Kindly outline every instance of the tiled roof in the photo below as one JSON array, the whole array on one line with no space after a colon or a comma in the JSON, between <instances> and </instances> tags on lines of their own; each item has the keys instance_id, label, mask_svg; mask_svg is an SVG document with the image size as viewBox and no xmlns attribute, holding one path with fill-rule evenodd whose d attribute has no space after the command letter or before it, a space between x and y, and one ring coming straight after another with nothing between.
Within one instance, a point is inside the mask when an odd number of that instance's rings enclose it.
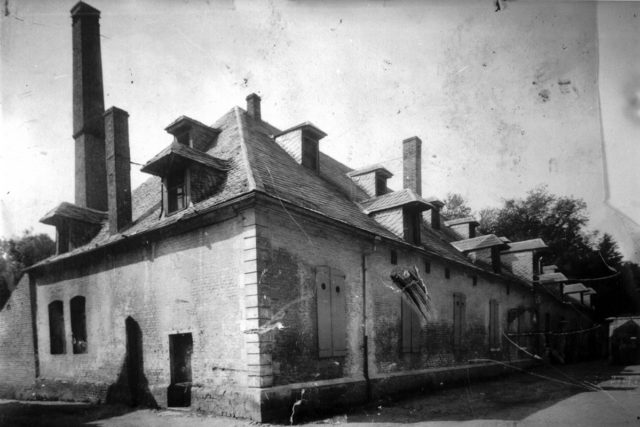
<instances>
[{"instance_id":1,"label":"tiled roof","mask_svg":"<svg viewBox=\"0 0 640 427\"><path fill-rule=\"evenodd\" d=\"M489 234L468 239L451 242L452 245L461 252L466 252L479 250L496 246L503 247L508 247L506 243L505 243L496 236L492 234Z\"/></svg>"},{"instance_id":2,"label":"tiled roof","mask_svg":"<svg viewBox=\"0 0 640 427\"><path fill-rule=\"evenodd\" d=\"M449 220L448 220L444 222L445 226L449 227L457 225L472 223L471 224L479 225L478 221L473 217L469 216L469 217L460 218Z\"/></svg>"},{"instance_id":3,"label":"tiled roof","mask_svg":"<svg viewBox=\"0 0 640 427\"><path fill-rule=\"evenodd\" d=\"M512 242L509 243L509 248L501 252L503 253L510 253L526 251L543 250L548 249L548 247L542 239L538 238L524 241Z\"/></svg>"},{"instance_id":4,"label":"tiled roof","mask_svg":"<svg viewBox=\"0 0 640 427\"><path fill-rule=\"evenodd\" d=\"M366 167L351 171L347 175L351 177L365 174L377 171L383 176L390 179L393 175L390 171L380 164L375 164Z\"/></svg>"},{"instance_id":5,"label":"tiled roof","mask_svg":"<svg viewBox=\"0 0 640 427\"><path fill-rule=\"evenodd\" d=\"M267 122L255 120L239 107L235 107L210 127L220 130L207 152L203 153L185 146L177 147L171 146L153 159L150 163L173 152L191 160L215 162L215 166L221 168L220 159L226 159L227 177L220 191L209 198L169 216L163 215L161 204L161 184L158 176L153 176L132 192L133 222L121 232L111 235L106 224L100 232L86 245L48 259L39 264L47 264L154 230L197 216L219 205L255 190L342 223L393 241L404 242L402 238L393 234L366 213L396 207L408 203L417 203L428 207L438 200L434 198L423 198L410 190L400 190L369 200L358 206L353 200L364 200L368 198L365 192L353 182L348 174L354 170L320 152L320 172L316 173L299 164L281 147L274 141L274 136L282 132ZM422 245L427 253L478 270L485 270L492 275L490 267L475 265L466 257L452 246L450 242L459 239L453 231L445 227L437 231L426 225L429 215L425 215L425 224L422 228ZM503 276L518 280L504 271Z\"/></svg>"},{"instance_id":6,"label":"tiled roof","mask_svg":"<svg viewBox=\"0 0 640 427\"><path fill-rule=\"evenodd\" d=\"M142 167L141 171L162 177L166 172L170 164L180 161L195 162L214 169L223 171L229 169L229 164L226 160L217 158L178 142L174 142L155 156Z\"/></svg>"},{"instance_id":7,"label":"tiled roof","mask_svg":"<svg viewBox=\"0 0 640 427\"><path fill-rule=\"evenodd\" d=\"M406 205L413 204L423 207L424 209L428 209L433 206L427 201L410 189L401 189L403 190L394 191L368 200L361 202L362 209L367 213L371 213Z\"/></svg>"},{"instance_id":8,"label":"tiled roof","mask_svg":"<svg viewBox=\"0 0 640 427\"><path fill-rule=\"evenodd\" d=\"M52 225L56 225L58 219L71 219L92 224L100 224L107 219L107 213L105 212L78 206L67 202L63 202L52 210L45 214L43 218L39 219L41 223Z\"/></svg>"}]
</instances>

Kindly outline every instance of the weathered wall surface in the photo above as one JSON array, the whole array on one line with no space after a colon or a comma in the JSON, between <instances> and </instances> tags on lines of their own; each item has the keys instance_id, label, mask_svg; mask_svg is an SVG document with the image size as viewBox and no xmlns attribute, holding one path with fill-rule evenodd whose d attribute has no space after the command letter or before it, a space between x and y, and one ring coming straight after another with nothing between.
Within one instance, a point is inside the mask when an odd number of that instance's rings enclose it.
<instances>
[{"instance_id":1,"label":"weathered wall surface","mask_svg":"<svg viewBox=\"0 0 640 427\"><path fill-rule=\"evenodd\" d=\"M161 239L134 250L120 251L106 257L101 261L68 269L54 277L49 276L38 279L38 305L39 355L41 363L41 382L46 386L39 392L46 393L48 383L72 383L78 385L66 391L72 399L102 400L127 394L127 340L125 322L130 317L140 328L142 345L143 381L150 396L161 406L167 406L167 388L170 382L170 359L169 334L192 333L193 353L191 357L194 400L215 401L224 393L220 386L229 392L246 385L246 365L243 335L244 302L241 298L240 275L243 249L241 216L229 220L182 234ZM69 300L78 295L86 297L87 354L72 354ZM64 302L66 353L57 355L50 354L48 304L56 299ZM83 384L92 384L85 390L88 395L83 396Z\"/></svg>"},{"instance_id":2,"label":"weathered wall surface","mask_svg":"<svg viewBox=\"0 0 640 427\"><path fill-rule=\"evenodd\" d=\"M34 383L36 372L32 323L30 283L28 275L24 275L5 304L0 309L0 396L9 398L21 396L25 389L30 388Z\"/></svg>"}]
</instances>

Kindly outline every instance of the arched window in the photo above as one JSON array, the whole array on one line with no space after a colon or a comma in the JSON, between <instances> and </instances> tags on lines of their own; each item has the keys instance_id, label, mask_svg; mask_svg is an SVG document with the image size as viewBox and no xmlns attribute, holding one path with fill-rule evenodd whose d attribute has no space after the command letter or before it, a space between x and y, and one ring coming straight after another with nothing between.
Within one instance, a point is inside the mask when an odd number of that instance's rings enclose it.
<instances>
[{"instance_id":1,"label":"arched window","mask_svg":"<svg viewBox=\"0 0 640 427\"><path fill-rule=\"evenodd\" d=\"M71 316L71 323L72 335L73 353L75 354L87 353L87 338L86 325L85 302L85 297L81 296L76 296L70 300Z\"/></svg>"},{"instance_id":2,"label":"arched window","mask_svg":"<svg viewBox=\"0 0 640 427\"><path fill-rule=\"evenodd\" d=\"M50 354L65 354L65 332L64 321L63 302L58 300L57 300L50 303L48 307L49 315L50 345Z\"/></svg>"}]
</instances>

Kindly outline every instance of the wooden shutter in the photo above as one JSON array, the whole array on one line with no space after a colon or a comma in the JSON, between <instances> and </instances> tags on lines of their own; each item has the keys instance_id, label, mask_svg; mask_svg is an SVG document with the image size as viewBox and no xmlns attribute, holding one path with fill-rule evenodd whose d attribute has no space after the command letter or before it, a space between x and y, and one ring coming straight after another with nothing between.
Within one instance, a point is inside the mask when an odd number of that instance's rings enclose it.
<instances>
[{"instance_id":1,"label":"wooden shutter","mask_svg":"<svg viewBox=\"0 0 640 427\"><path fill-rule=\"evenodd\" d=\"M342 356L346 355L346 299L345 276L342 272L333 269L331 280L331 318L332 338L333 356Z\"/></svg>"},{"instance_id":2,"label":"wooden shutter","mask_svg":"<svg viewBox=\"0 0 640 427\"><path fill-rule=\"evenodd\" d=\"M454 306L453 315L453 344L455 349L459 348L462 342L462 336L464 328L465 320L465 295L458 293L454 293L453 298Z\"/></svg>"},{"instance_id":3,"label":"wooden shutter","mask_svg":"<svg viewBox=\"0 0 640 427\"><path fill-rule=\"evenodd\" d=\"M402 330L401 341L401 350L406 353L411 351L412 333L411 329L412 325L412 310L410 304L406 295L402 294L401 297L401 326Z\"/></svg>"},{"instance_id":4,"label":"wooden shutter","mask_svg":"<svg viewBox=\"0 0 640 427\"><path fill-rule=\"evenodd\" d=\"M411 307L411 352L420 352L421 336L421 318L419 313L416 307Z\"/></svg>"},{"instance_id":5,"label":"wooden shutter","mask_svg":"<svg viewBox=\"0 0 640 427\"><path fill-rule=\"evenodd\" d=\"M331 310L331 279L329 267L323 266L318 266L316 273L317 311L317 322L319 357L330 357L332 353Z\"/></svg>"},{"instance_id":6,"label":"wooden shutter","mask_svg":"<svg viewBox=\"0 0 640 427\"><path fill-rule=\"evenodd\" d=\"M500 348L500 338L499 330L500 326L499 321L499 306L497 300L490 300L490 314L489 325L490 347L491 349Z\"/></svg>"}]
</instances>

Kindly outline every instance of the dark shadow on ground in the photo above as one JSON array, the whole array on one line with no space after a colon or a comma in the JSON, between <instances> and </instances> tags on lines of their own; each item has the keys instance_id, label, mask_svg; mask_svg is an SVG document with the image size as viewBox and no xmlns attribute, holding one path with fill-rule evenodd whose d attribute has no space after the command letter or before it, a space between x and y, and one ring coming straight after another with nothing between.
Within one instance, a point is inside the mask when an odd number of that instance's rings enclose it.
<instances>
[{"instance_id":1,"label":"dark shadow on ground","mask_svg":"<svg viewBox=\"0 0 640 427\"><path fill-rule=\"evenodd\" d=\"M6 402L8 403L0 403L0 426L25 427L66 427L83 426L92 421L110 418L123 415L134 410L130 407L123 405L106 405L51 403Z\"/></svg>"},{"instance_id":2,"label":"dark shadow on ground","mask_svg":"<svg viewBox=\"0 0 640 427\"><path fill-rule=\"evenodd\" d=\"M598 393L589 384L602 384L602 388L608 390L634 390L638 385L617 382L617 378L623 371L624 367L610 365L603 361L561 366L545 366L488 381L477 381L456 387L432 391L425 390L384 399L354 408L333 417L339 420L344 417L351 423L414 423L426 421L460 421L494 419L498 413L500 419L518 421L574 395L587 392ZM320 418L327 418L328 414L314 414L301 408L295 420L298 423Z\"/></svg>"}]
</instances>

